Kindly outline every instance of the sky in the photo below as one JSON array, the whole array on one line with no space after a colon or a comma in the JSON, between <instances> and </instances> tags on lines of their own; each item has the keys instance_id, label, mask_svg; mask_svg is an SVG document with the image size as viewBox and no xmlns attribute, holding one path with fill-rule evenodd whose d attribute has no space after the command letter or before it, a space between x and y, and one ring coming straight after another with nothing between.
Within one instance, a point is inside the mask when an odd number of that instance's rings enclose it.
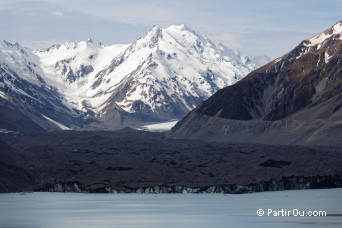
<instances>
[{"instance_id":1,"label":"sky","mask_svg":"<svg viewBox=\"0 0 342 228\"><path fill-rule=\"evenodd\" d=\"M95 42L101 42L107 45L122 43L130 43L143 36L155 25L164 28L174 24L185 24L193 29L199 34L203 34L216 43L220 43L249 55L267 55L273 58L279 57L292 49L303 40L321 32L342 20L342 0L336 0L210 0L95 0L32 0L28 1L12 0L0 0L0 39L12 42L18 42L25 46L35 49L47 48L53 44L68 41L82 41L91 37Z\"/></svg>"}]
</instances>

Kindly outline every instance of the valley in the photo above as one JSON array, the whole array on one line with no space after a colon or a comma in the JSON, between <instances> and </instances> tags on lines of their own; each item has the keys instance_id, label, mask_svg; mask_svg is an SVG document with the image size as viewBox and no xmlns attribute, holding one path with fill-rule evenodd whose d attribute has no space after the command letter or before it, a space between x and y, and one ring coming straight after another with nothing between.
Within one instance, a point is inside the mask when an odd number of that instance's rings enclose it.
<instances>
[{"instance_id":1,"label":"valley","mask_svg":"<svg viewBox=\"0 0 342 228\"><path fill-rule=\"evenodd\" d=\"M0 175L1 184L9 191L50 191L89 192L164 193L215 193L243 193L295 189L329 188L342 186L342 149L328 146L315 147L276 145L267 145L247 143L223 143L194 140L166 139L164 132L137 131L130 129L124 129L116 132L77 132L73 131L36 133L0 133L1 152ZM6 192L5 188L0 188L0 192Z\"/></svg>"}]
</instances>

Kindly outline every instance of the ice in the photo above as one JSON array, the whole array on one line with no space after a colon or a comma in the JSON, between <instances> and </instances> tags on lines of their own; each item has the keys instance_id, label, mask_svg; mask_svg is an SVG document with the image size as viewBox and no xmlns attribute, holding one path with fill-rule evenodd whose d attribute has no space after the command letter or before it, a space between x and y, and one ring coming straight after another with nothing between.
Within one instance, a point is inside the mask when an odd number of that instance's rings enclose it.
<instances>
[{"instance_id":1,"label":"ice","mask_svg":"<svg viewBox=\"0 0 342 228\"><path fill-rule=\"evenodd\" d=\"M239 227L320 227L342 227L341 217L342 207L342 189L326 189L324 190L303 190L246 194L241 195L205 194L94 194L68 193L29 193L22 195L17 193L7 194L0 194L0 227L54 228L86 228L94 227L98 228L117 227L146 227L150 228L171 227L210 227L214 228ZM268 210L295 209L308 211L321 210L327 211L328 217L269 217L265 216L259 217L256 213L258 209Z\"/></svg>"},{"instance_id":2,"label":"ice","mask_svg":"<svg viewBox=\"0 0 342 228\"><path fill-rule=\"evenodd\" d=\"M168 131L174 126L175 126L178 121L171 121L169 122L160 123L156 124L146 125L138 129L139 130L143 130L155 132L159 132Z\"/></svg>"}]
</instances>

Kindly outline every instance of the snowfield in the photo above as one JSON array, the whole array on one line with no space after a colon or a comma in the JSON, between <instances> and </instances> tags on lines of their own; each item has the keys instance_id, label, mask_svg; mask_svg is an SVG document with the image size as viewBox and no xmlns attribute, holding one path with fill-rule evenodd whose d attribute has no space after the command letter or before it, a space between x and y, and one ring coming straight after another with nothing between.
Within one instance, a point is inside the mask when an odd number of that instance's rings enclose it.
<instances>
[{"instance_id":1,"label":"snowfield","mask_svg":"<svg viewBox=\"0 0 342 228\"><path fill-rule=\"evenodd\" d=\"M270 60L267 56L249 57L220 44L216 45L204 35L197 34L194 30L184 25L173 25L164 29L155 26L144 36L129 44L117 44L108 46L93 42L90 38L86 41L74 42L69 41L54 45L43 51L33 51L23 47L19 43L12 44L5 41L0 41L0 72L3 78L0 82L0 98L14 105L18 105L17 98L26 109L29 104L33 106L28 113L32 110L40 110L36 106L55 106L53 110L65 110L63 114L50 113L45 110L40 114L46 116L40 121L53 128L74 129L81 125L82 119L75 121L67 118L86 115L90 118L105 122L112 130L134 124L139 121L143 124L153 122L164 122L182 118L185 114L209 97L219 89L235 83L247 74ZM44 90L47 99L42 99L40 90ZM130 123L122 123L124 119L129 119ZM42 101L50 104L41 105Z\"/></svg>"},{"instance_id":2,"label":"snowfield","mask_svg":"<svg viewBox=\"0 0 342 228\"><path fill-rule=\"evenodd\" d=\"M0 194L0 227L66 228L91 227L103 228L108 227L146 227L150 228L175 227L223 227L271 227L342 227L341 217L342 211L342 189L325 189L323 190L301 190L234 195L210 194L90 194L64 193L29 193L23 196L17 193L9 194ZM297 209L304 212L319 210L326 211L327 217L267 217L267 209L278 210L290 210ZM263 209L266 213L263 217L259 217L256 213L258 209Z\"/></svg>"}]
</instances>

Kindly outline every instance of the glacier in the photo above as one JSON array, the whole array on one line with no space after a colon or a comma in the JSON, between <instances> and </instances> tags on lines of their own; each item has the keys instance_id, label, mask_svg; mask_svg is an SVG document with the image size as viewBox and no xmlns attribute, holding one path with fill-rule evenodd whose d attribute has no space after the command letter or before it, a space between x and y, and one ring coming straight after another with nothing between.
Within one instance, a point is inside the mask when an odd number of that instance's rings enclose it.
<instances>
[{"instance_id":1,"label":"glacier","mask_svg":"<svg viewBox=\"0 0 342 228\"><path fill-rule=\"evenodd\" d=\"M105 129L109 130L126 127L133 127L145 125L151 123L166 122L181 118L218 90L235 83L244 77L248 73L269 61L267 56L257 57L253 56L249 57L221 44L215 44L205 36L197 33L187 25L173 25L165 29L155 26L143 37L130 44L117 44L107 46L101 43L96 43L91 40L76 42L68 41L62 44L54 45L43 51L35 51L22 47L19 43L12 44L6 41L0 42L0 67L3 71L0 83L0 98L6 107L13 109L12 105L43 128L60 128L52 122L47 123L45 118L40 118L39 113L71 129ZM41 103L40 93L46 94L46 104ZM41 106L53 106L51 113L44 110ZM18 108L18 100L25 105ZM23 81L14 84L14 78ZM63 114L57 112L63 106ZM37 91L37 87L44 91ZM32 115L32 111L38 111ZM33 100L28 103L27 99Z\"/></svg>"}]
</instances>

